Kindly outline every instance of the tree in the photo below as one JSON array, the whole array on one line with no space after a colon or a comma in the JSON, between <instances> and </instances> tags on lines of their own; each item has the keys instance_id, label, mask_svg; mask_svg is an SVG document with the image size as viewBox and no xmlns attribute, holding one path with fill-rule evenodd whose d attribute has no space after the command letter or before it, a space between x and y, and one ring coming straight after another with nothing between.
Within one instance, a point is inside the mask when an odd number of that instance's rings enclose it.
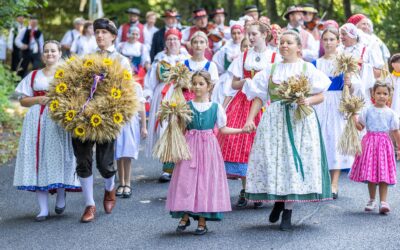
<instances>
[{"instance_id":1,"label":"tree","mask_svg":"<svg viewBox=\"0 0 400 250\"><path fill-rule=\"evenodd\" d=\"M1 0L0 3L1 8L0 9L0 27L7 29L9 29L12 25L17 15L26 15L28 14L28 10L31 9L43 7L47 5L47 1L45 0L32 1L30 0Z\"/></svg>"}]
</instances>

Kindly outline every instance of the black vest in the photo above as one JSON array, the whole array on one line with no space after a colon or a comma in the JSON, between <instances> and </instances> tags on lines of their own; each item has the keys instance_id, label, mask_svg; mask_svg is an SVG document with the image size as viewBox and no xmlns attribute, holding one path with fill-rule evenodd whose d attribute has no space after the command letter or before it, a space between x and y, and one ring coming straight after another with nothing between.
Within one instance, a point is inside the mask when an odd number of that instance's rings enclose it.
<instances>
[{"instance_id":1,"label":"black vest","mask_svg":"<svg viewBox=\"0 0 400 250\"><path fill-rule=\"evenodd\" d=\"M31 29L26 29L24 36L22 40L22 43L28 45L29 45ZM35 32L34 30L34 37L36 41L37 43L38 41L38 40L41 35L42 34L40 30L36 30Z\"/></svg>"}]
</instances>

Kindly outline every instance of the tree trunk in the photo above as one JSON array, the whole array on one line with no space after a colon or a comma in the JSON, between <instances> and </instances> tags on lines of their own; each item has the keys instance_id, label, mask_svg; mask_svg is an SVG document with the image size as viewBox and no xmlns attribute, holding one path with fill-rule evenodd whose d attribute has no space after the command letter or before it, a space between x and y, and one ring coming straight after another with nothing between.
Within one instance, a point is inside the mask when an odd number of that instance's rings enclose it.
<instances>
[{"instance_id":1,"label":"tree trunk","mask_svg":"<svg viewBox=\"0 0 400 250\"><path fill-rule=\"evenodd\" d=\"M320 7L320 1L318 0L314 0L314 6L319 12L320 10L321 5Z\"/></svg>"},{"instance_id":2,"label":"tree trunk","mask_svg":"<svg viewBox=\"0 0 400 250\"><path fill-rule=\"evenodd\" d=\"M343 0L344 13L347 20L352 14L351 7L351 0Z\"/></svg>"},{"instance_id":3,"label":"tree trunk","mask_svg":"<svg viewBox=\"0 0 400 250\"><path fill-rule=\"evenodd\" d=\"M270 19L272 24L273 23L276 23L280 21L279 18L279 16L277 10L277 5L275 0L267 0L267 15Z\"/></svg>"},{"instance_id":4,"label":"tree trunk","mask_svg":"<svg viewBox=\"0 0 400 250\"><path fill-rule=\"evenodd\" d=\"M328 6L327 10L327 14L325 20L331 19L333 15L333 12L334 0L330 0L329 6Z\"/></svg>"}]
</instances>

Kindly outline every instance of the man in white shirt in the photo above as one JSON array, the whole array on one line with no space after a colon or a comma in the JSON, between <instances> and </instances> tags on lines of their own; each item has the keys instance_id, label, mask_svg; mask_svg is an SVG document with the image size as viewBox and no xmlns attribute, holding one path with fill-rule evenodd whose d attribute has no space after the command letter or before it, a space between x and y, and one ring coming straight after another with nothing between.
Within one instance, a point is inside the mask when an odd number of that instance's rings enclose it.
<instances>
[{"instance_id":1,"label":"man in white shirt","mask_svg":"<svg viewBox=\"0 0 400 250\"><path fill-rule=\"evenodd\" d=\"M13 25L9 32L7 47L11 52L11 67L12 71L17 71L18 66L21 60L21 53L20 49L16 46L15 42L16 38L21 31L25 28L24 22L25 18L24 15L17 15L16 20Z\"/></svg>"},{"instance_id":2,"label":"man in white shirt","mask_svg":"<svg viewBox=\"0 0 400 250\"><path fill-rule=\"evenodd\" d=\"M41 55L43 51L44 40L42 32L38 29L38 19L34 16L30 16L29 26L21 30L17 37L15 41L16 46L21 50L22 63L21 64L21 69L17 74L24 78L27 74L29 64L32 63L32 71L41 67Z\"/></svg>"},{"instance_id":3,"label":"man in white shirt","mask_svg":"<svg viewBox=\"0 0 400 250\"><path fill-rule=\"evenodd\" d=\"M76 18L73 23L74 29L68 30L63 37L61 41L62 50L63 52L63 56L70 56L70 50L73 43L75 39L77 39L81 34L82 29L85 21L83 18Z\"/></svg>"},{"instance_id":4,"label":"man in white shirt","mask_svg":"<svg viewBox=\"0 0 400 250\"><path fill-rule=\"evenodd\" d=\"M313 37L310 33L304 30L302 26L304 21L304 11L302 7L296 6L290 6L284 14L284 18L289 22L285 30L293 30L298 31L300 35L302 46L302 51L303 59L310 62L317 59L319 54L319 44Z\"/></svg>"},{"instance_id":5,"label":"man in white shirt","mask_svg":"<svg viewBox=\"0 0 400 250\"><path fill-rule=\"evenodd\" d=\"M155 12L151 11L150 11L146 13L146 22L144 25L143 31L144 39L144 44L147 48L149 52L151 49L152 40L155 32L156 32L159 30L155 25L157 19L157 15Z\"/></svg>"}]
</instances>

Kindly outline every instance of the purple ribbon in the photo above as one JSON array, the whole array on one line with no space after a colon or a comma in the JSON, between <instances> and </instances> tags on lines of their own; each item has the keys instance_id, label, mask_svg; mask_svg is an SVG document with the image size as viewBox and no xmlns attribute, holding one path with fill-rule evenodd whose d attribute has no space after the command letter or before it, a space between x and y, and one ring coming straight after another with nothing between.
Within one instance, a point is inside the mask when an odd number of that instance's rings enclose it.
<instances>
[{"instance_id":1,"label":"purple ribbon","mask_svg":"<svg viewBox=\"0 0 400 250\"><path fill-rule=\"evenodd\" d=\"M104 74L100 74L100 75L95 74L93 75L94 81L91 88L90 94L85 103L82 107L79 113L79 114L83 112L90 101L91 99L92 101L95 91L96 93L98 83L104 79Z\"/></svg>"}]
</instances>

